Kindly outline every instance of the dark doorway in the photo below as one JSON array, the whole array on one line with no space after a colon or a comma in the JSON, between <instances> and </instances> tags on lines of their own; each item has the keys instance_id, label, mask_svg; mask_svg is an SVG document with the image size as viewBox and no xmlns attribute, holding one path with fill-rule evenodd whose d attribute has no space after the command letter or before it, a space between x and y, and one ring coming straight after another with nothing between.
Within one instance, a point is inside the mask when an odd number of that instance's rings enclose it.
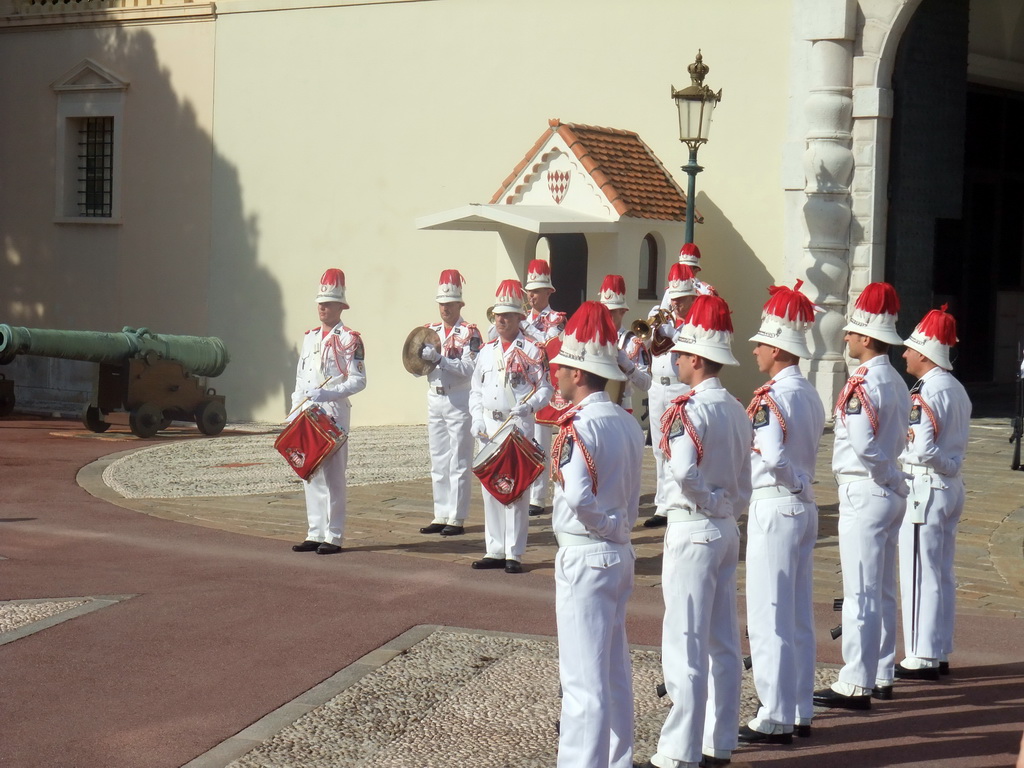
<instances>
[{"instance_id":1,"label":"dark doorway","mask_svg":"<svg viewBox=\"0 0 1024 768\"><path fill-rule=\"evenodd\" d=\"M549 248L549 260L551 268L552 282L556 290L550 300L550 305L556 310L570 315L586 300L588 255L587 241L583 234L572 234L545 235Z\"/></svg>"}]
</instances>

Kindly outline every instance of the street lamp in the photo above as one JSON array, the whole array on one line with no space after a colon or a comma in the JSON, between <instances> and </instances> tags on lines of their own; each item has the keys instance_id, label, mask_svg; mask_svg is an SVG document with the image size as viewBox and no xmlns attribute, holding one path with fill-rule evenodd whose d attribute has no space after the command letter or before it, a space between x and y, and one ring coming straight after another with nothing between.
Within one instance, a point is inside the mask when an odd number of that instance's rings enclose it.
<instances>
[{"instance_id":1,"label":"street lamp","mask_svg":"<svg viewBox=\"0 0 1024 768\"><path fill-rule=\"evenodd\" d=\"M685 88L677 90L672 85L672 97L676 103L679 117L679 139L689 147L689 162L681 168L688 176L687 204L685 230L685 243L693 243L695 182L696 174L704 169L697 164L697 154L699 146L707 141L714 108L721 99L722 93L721 89L716 93L702 83L709 69L704 63L699 49L694 63L687 67L692 83Z\"/></svg>"}]
</instances>

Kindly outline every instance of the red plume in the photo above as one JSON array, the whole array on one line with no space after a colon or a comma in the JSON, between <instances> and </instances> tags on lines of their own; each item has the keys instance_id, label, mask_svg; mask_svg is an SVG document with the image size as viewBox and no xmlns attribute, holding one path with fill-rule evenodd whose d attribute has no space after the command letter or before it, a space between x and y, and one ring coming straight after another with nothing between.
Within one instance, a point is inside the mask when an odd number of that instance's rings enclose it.
<instances>
[{"instance_id":1,"label":"red plume","mask_svg":"<svg viewBox=\"0 0 1024 768\"><path fill-rule=\"evenodd\" d=\"M688 265L677 262L671 265L668 277L668 281L689 281L695 278L692 268Z\"/></svg>"},{"instance_id":2,"label":"red plume","mask_svg":"<svg viewBox=\"0 0 1024 768\"><path fill-rule=\"evenodd\" d=\"M513 279L506 279L501 282L496 292L496 297L511 297L517 300L522 300L525 295L522 285L519 280Z\"/></svg>"},{"instance_id":3,"label":"red plume","mask_svg":"<svg viewBox=\"0 0 1024 768\"><path fill-rule=\"evenodd\" d=\"M880 314L897 315L900 307L900 301L892 285L884 282L876 282L868 285L858 298L855 305L856 309L872 314Z\"/></svg>"},{"instance_id":4,"label":"red plume","mask_svg":"<svg viewBox=\"0 0 1024 768\"><path fill-rule=\"evenodd\" d=\"M621 275L614 275L610 274L605 276L600 288L600 293L604 294L607 290L618 295L624 295L626 291L624 279Z\"/></svg>"},{"instance_id":5,"label":"red plume","mask_svg":"<svg viewBox=\"0 0 1024 768\"><path fill-rule=\"evenodd\" d=\"M345 277L342 270L335 268L331 268L326 270L321 279L321 285L339 286L344 287L345 285Z\"/></svg>"},{"instance_id":6,"label":"red plume","mask_svg":"<svg viewBox=\"0 0 1024 768\"><path fill-rule=\"evenodd\" d=\"M769 290L771 297L764 306L763 310L764 314L799 322L814 323L814 304L798 290L802 284L802 280L797 280L795 287L791 288L784 286L771 286Z\"/></svg>"},{"instance_id":7,"label":"red plume","mask_svg":"<svg viewBox=\"0 0 1024 768\"><path fill-rule=\"evenodd\" d=\"M686 324L698 326L710 331L724 331L733 332L733 327L731 319L731 312L725 300L718 296L704 295L698 295L686 317Z\"/></svg>"},{"instance_id":8,"label":"red plume","mask_svg":"<svg viewBox=\"0 0 1024 768\"><path fill-rule=\"evenodd\" d=\"M547 261L540 259L535 259L530 262L527 270L528 274L538 274L550 276L551 273L550 266Z\"/></svg>"},{"instance_id":9,"label":"red plume","mask_svg":"<svg viewBox=\"0 0 1024 768\"><path fill-rule=\"evenodd\" d=\"M573 336L582 343L593 341L603 345L617 343L618 333L609 311L604 305L596 301L587 301L582 303L569 320L565 329L565 337Z\"/></svg>"},{"instance_id":10,"label":"red plume","mask_svg":"<svg viewBox=\"0 0 1024 768\"><path fill-rule=\"evenodd\" d=\"M680 257L687 256L692 256L698 260L702 257L699 249L694 243L685 243L680 250Z\"/></svg>"},{"instance_id":11,"label":"red plume","mask_svg":"<svg viewBox=\"0 0 1024 768\"><path fill-rule=\"evenodd\" d=\"M949 346L955 345L958 340L957 335L955 318L946 312L948 305L944 303L939 310L933 309L929 311L918 325L917 332L926 337L932 338L942 344Z\"/></svg>"},{"instance_id":12,"label":"red plume","mask_svg":"<svg viewBox=\"0 0 1024 768\"><path fill-rule=\"evenodd\" d=\"M461 287L464 279L458 270L450 269L442 271L439 280L439 284L452 284Z\"/></svg>"}]
</instances>

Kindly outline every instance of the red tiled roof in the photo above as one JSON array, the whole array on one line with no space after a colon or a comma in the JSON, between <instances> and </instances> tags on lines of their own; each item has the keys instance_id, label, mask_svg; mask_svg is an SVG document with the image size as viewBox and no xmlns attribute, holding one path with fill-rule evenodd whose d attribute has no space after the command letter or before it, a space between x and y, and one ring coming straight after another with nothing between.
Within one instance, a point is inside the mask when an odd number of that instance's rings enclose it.
<instances>
[{"instance_id":1,"label":"red tiled roof","mask_svg":"<svg viewBox=\"0 0 1024 768\"><path fill-rule=\"evenodd\" d=\"M679 221L685 220L686 196L652 151L634 132L609 128L567 123L552 118L549 126L491 199L489 203L511 202L518 190L509 188L523 170L533 161L554 132L562 138L611 203L620 216ZM702 221L698 214L695 220Z\"/></svg>"}]
</instances>

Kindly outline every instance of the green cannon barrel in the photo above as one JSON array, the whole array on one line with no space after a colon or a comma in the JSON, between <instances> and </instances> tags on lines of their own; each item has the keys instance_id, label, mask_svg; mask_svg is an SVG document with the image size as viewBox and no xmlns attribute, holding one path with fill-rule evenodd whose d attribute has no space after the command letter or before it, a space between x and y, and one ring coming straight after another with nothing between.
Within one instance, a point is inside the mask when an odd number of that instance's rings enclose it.
<instances>
[{"instance_id":1,"label":"green cannon barrel","mask_svg":"<svg viewBox=\"0 0 1024 768\"><path fill-rule=\"evenodd\" d=\"M199 376L215 377L222 373L230 359L227 349L222 340L215 337L160 335L150 333L147 328L134 329L126 326L120 333L34 329L0 324L0 364L10 364L18 354L112 364L119 364L130 358L143 358L153 353L160 358L177 361L190 373Z\"/></svg>"}]
</instances>

